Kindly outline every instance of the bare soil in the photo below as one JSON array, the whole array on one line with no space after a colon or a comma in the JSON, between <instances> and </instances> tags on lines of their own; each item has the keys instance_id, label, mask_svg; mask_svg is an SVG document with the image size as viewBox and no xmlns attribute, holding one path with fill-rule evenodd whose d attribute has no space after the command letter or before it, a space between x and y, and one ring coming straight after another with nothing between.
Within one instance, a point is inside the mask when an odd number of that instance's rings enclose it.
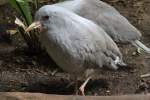
<instances>
[{"instance_id":1,"label":"bare soil","mask_svg":"<svg viewBox=\"0 0 150 100\"><path fill-rule=\"evenodd\" d=\"M12 35L7 32L7 30L13 29L16 27L13 22L16 15L17 15L15 11L7 5L0 6L0 91L3 92L19 91L24 92L39 92L51 94L74 94L74 84L69 84L74 81L69 79L69 75L61 70L45 53L36 54L31 51L27 49L26 45L18 35ZM142 93L146 93L150 91L150 77L146 78L140 78L140 75L150 73L150 55L142 53L143 54L138 54L135 52L135 48L130 45L120 46L120 48L123 53L125 62L127 62L128 66L127 68L123 68L116 71L101 70L97 79L89 82L86 88L86 95L114 95L129 94ZM102 0L112 5L117 9L134 25L141 31L143 36L141 39L141 41L150 47L150 9L149 11L150 4L150 0ZM83 81L79 81L80 85Z\"/></svg>"}]
</instances>

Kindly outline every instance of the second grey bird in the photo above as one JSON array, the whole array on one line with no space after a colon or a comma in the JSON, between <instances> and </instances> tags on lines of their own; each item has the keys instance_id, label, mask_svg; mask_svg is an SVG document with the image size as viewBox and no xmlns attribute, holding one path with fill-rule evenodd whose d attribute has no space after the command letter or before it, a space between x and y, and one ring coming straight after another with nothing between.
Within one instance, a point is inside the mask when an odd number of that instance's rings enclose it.
<instances>
[{"instance_id":1,"label":"second grey bird","mask_svg":"<svg viewBox=\"0 0 150 100\"><path fill-rule=\"evenodd\" d=\"M150 48L146 47L144 44L139 41L141 36L141 35L140 31L133 26L129 21L118 12L115 8L104 2L99 0L66 0L66 1L59 3L55 4L56 6L60 6L70 10L85 18L92 20L94 22L104 29L107 33L115 42L119 43L130 44L128 43L132 44L138 48L142 49L143 50L147 53L150 53Z\"/></svg>"},{"instance_id":2,"label":"second grey bird","mask_svg":"<svg viewBox=\"0 0 150 100\"><path fill-rule=\"evenodd\" d=\"M82 77L86 78L86 80L80 88L82 92L83 95L84 93L84 88L87 83L97 69L101 69L103 67L108 67L112 69L116 69L119 67L116 65L124 65L123 61L122 60L122 54L121 54L119 49L112 39L108 36L104 30L95 24L91 21L79 16L76 14L64 8L56 6L50 5L46 5L39 9L36 13L35 18L35 22L29 26L25 31L29 31L34 28L41 28L39 29L43 31L40 35L40 40L43 45L46 49L51 58L65 71L76 77Z\"/></svg>"}]
</instances>

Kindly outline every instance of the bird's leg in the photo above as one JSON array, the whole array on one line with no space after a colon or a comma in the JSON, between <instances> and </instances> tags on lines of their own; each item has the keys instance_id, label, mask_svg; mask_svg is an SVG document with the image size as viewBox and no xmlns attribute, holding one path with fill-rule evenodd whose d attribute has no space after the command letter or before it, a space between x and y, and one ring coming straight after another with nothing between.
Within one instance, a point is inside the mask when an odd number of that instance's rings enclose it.
<instances>
[{"instance_id":1,"label":"bird's leg","mask_svg":"<svg viewBox=\"0 0 150 100\"><path fill-rule=\"evenodd\" d=\"M82 95L85 95L84 91L85 89L85 87L91 78L92 77L88 77L85 81L80 87L79 90L80 90Z\"/></svg>"},{"instance_id":2,"label":"bird's leg","mask_svg":"<svg viewBox=\"0 0 150 100\"><path fill-rule=\"evenodd\" d=\"M78 88L78 79L76 77L75 82L75 93L77 96L79 91Z\"/></svg>"}]
</instances>

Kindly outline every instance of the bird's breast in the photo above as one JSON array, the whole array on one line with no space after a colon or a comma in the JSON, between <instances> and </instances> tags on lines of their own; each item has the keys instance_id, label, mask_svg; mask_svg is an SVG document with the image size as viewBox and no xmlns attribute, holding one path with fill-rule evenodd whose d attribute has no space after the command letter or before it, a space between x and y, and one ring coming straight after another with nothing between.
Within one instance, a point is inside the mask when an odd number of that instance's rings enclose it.
<instances>
[{"instance_id":1,"label":"bird's breast","mask_svg":"<svg viewBox=\"0 0 150 100\"><path fill-rule=\"evenodd\" d=\"M68 46L70 45L66 42L62 41L62 38L58 36L54 35L53 36L49 34L43 34L40 36L40 40L43 45L46 49L46 50L51 58L55 61L57 65L61 67L64 71L75 74L82 74L84 70L83 63L85 62L81 59L79 59L81 58L73 55L76 55L72 53L74 52L72 52L71 47ZM67 48L71 48L69 49L65 49Z\"/></svg>"}]
</instances>

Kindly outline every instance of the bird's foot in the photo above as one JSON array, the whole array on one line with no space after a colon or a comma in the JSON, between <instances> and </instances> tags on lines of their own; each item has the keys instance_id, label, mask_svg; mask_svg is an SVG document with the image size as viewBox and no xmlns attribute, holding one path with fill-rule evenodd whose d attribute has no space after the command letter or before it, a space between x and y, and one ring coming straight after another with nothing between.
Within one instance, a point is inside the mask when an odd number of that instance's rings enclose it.
<instances>
[{"instance_id":1,"label":"bird's foot","mask_svg":"<svg viewBox=\"0 0 150 100\"><path fill-rule=\"evenodd\" d=\"M79 89L81 93L81 95L85 96L85 92L84 94L85 89L83 88L85 88L82 84L81 87Z\"/></svg>"}]
</instances>

